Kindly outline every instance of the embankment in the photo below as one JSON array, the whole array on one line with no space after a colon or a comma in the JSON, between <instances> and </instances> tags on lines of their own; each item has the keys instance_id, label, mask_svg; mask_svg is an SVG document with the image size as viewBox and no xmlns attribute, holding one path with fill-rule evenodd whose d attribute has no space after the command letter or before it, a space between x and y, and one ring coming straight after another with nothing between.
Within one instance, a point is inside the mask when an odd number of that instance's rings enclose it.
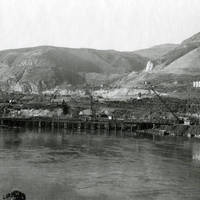
<instances>
[{"instance_id":1,"label":"embankment","mask_svg":"<svg viewBox=\"0 0 200 200\"><path fill-rule=\"evenodd\" d=\"M164 125L160 126L160 129L166 130L170 135L181 136L189 136L187 135L196 136L200 136L200 125L187 125L177 124L175 125Z\"/></svg>"}]
</instances>

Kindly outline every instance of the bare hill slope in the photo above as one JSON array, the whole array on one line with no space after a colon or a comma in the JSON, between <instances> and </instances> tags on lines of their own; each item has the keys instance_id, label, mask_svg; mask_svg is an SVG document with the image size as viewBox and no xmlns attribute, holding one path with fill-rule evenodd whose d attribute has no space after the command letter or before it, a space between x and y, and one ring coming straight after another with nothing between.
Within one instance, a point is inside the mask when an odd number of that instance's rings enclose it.
<instances>
[{"instance_id":1,"label":"bare hill slope","mask_svg":"<svg viewBox=\"0 0 200 200\"><path fill-rule=\"evenodd\" d=\"M116 85L125 88L129 88L129 90L133 90L133 88L144 88L144 82L146 81L150 82L157 87L160 92L170 95L187 96L185 95L187 92L189 87L192 87L192 82L200 79L200 33L199 33L184 41L179 45L175 47L175 48L163 55L152 61L154 65L153 70L149 71L144 71L137 74L133 73L123 77L123 78L116 81Z\"/></svg>"},{"instance_id":2,"label":"bare hill slope","mask_svg":"<svg viewBox=\"0 0 200 200\"><path fill-rule=\"evenodd\" d=\"M7 87L18 84L20 91L24 85L30 85L27 87L37 90L38 87L45 90L62 84L66 84L74 86L82 85L94 78L96 80L104 80L105 82L115 75L114 77L121 76L121 74L128 73L132 71L140 71L144 69L146 64L147 59L139 55L114 51L112 50L104 51L89 49L75 49L47 46L43 46L39 47L27 48L22 49L6 50L0 52L0 79L3 85L7 84Z\"/></svg>"}]
</instances>

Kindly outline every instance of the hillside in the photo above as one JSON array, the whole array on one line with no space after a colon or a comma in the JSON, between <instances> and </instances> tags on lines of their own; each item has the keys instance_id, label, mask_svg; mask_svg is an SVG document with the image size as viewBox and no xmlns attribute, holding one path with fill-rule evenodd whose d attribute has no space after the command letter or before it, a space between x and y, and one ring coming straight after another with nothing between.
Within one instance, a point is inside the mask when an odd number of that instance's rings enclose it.
<instances>
[{"instance_id":1,"label":"hillside","mask_svg":"<svg viewBox=\"0 0 200 200\"><path fill-rule=\"evenodd\" d=\"M37 47L0 51L0 71L1 87L22 91L30 90L33 91L50 89L60 85L73 86L79 86L88 83L98 82L99 81L105 83L119 77L123 74L134 71L138 72L144 69L147 61L147 58L134 54L126 52L119 52L111 50L103 51L104 50L84 49L74 49L57 47L47 46L40 46L42 47Z\"/></svg>"},{"instance_id":2,"label":"hillside","mask_svg":"<svg viewBox=\"0 0 200 200\"><path fill-rule=\"evenodd\" d=\"M179 44L167 44L155 46L151 48L130 52L122 52L111 50L79 49L65 48L61 47L45 46L0 51L0 69L1 89L5 91L38 92L58 88L67 89L65 88L76 89L83 88L88 84L101 86L102 84L106 86L96 93L109 98L115 97L118 98L130 98L136 96L140 92L144 94L149 94L148 90L144 87L144 82L147 81L155 85L158 91L166 95L182 97L186 96L188 88L192 86L192 81L200 80L200 32L193 36L185 40Z\"/></svg>"},{"instance_id":3,"label":"hillside","mask_svg":"<svg viewBox=\"0 0 200 200\"><path fill-rule=\"evenodd\" d=\"M171 51L175 49L178 45L176 44L164 44L155 46L152 47L147 49L143 49L135 51L134 52L134 53L147 58L151 60L155 60L166 54Z\"/></svg>"},{"instance_id":4,"label":"hillside","mask_svg":"<svg viewBox=\"0 0 200 200\"><path fill-rule=\"evenodd\" d=\"M128 88L129 93L134 90L137 95L137 91L141 92L141 89L145 89L144 82L146 81L151 83L156 86L156 89L160 92L167 95L179 97L184 97L184 98L188 96L188 89L192 87L192 82L195 81L200 80L200 32L190 38L185 40L180 44L170 51L163 55L153 60L153 69L149 71L143 71L136 75L134 73L124 77L115 82L118 87L120 86L123 88ZM192 90L194 96L198 94L198 91ZM146 89L144 91L143 93L147 93Z\"/></svg>"}]
</instances>

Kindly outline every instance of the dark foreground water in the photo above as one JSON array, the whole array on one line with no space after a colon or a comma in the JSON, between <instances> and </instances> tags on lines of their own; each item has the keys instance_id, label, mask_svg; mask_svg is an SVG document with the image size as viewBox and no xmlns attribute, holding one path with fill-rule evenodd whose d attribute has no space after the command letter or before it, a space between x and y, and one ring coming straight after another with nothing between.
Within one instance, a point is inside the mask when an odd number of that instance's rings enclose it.
<instances>
[{"instance_id":1,"label":"dark foreground water","mask_svg":"<svg viewBox=\"0 0 200 200\"><path fill-rule=\"evenodd\" d=\"M92 199L97 200L165 200L191 200L200 199L200 145L199 141L170 138L152 140L148 139L119 138L113 136L99 135L81 135L65 133L39 132L33 131L7 130L0 130L0 195L10 191L11 189L16 188L25 192L29 200L88 200Z\"/></svg>"}]
</instances>

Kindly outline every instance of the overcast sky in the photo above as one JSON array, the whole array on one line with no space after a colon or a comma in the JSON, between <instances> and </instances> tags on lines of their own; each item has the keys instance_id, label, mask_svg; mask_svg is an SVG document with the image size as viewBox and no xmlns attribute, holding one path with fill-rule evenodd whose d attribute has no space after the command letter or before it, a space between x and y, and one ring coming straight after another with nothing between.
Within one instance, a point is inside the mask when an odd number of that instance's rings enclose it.
<instances>
[{"instance_id":1,"label":"overcast sky","mask_svg":"<svg viewBox=\"0 0 200 200\"><path fill-rule=\"evenodd\" d=\"M200 0L0 0L0 49L16 48L41 45L49 45L69 47L80 48L114 49L124 51L130 51L164 43L178 43L196 33L200 31Z\"/></svg>"}]
</instances>

